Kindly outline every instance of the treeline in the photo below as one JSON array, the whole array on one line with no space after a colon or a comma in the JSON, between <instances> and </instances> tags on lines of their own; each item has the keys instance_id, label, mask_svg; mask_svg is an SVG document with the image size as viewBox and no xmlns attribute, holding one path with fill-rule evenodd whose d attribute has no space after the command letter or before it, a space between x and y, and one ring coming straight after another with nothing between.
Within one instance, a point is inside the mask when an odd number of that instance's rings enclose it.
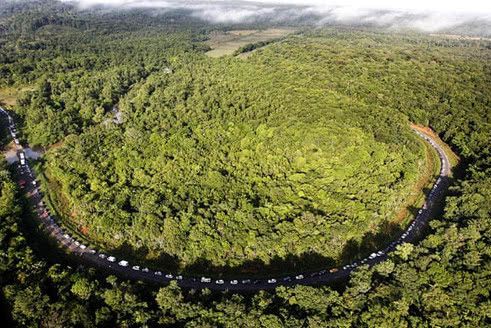
<instances>
[{"instance_id":1,"label":"treeline","mask_svg":"<svg viewBox=\"0 0 491 328\"><path fill-rule=\"evenodd\" d=\"M236 50L233 55L236 56L240 54L250 52L259 48L261 48L272 43L277 42L281 39L276 38L276 39L267 40L263 41L256 42L254 43L250 43L243 46Z\"/></svg>"}]
</instances>

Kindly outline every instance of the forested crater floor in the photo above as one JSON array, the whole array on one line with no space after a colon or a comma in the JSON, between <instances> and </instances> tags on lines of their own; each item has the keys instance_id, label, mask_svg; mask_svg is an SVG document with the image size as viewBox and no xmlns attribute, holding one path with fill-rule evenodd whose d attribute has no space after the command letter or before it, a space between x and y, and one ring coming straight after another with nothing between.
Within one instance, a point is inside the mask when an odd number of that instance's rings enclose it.
<instances>
[{"instance_id":1,"label":"forested crater floor","mask_svg":"<svg viewBox=\"0 0 491 328\"><path fill-rule=\"evenodd\" d=\"M347 243L359 242L367 233L375 234L389 225L404 204L426 163L424 150L408 127L408 120L398 113L367 105L325 87L331 78L328 59L322 71L316 61L297 59L301 66L288 64L294 59L289 53L299 56L316 52L320 56L327 51L308 38L293 38L290 42L271 47L246 61L231 59L215 60L204 57L182 58L172 65L172 73L156 72L134 86L120 101L118 107L124 121L120 124L95 124L82 133L65 138L62 145L46 153L45 172L61 203L65 219L89 240L106 248L128 253L130 249L148 258L169 262L169 256L179 268L201 265L234 267L252 263L269 264L273 261L312 254L333 265L343 258ZM56 101L61 82L54 79L41 88L52 89L51 100ZM30 101L41 101L39 94L34 94Z\"/></svg>"}]
</instances>

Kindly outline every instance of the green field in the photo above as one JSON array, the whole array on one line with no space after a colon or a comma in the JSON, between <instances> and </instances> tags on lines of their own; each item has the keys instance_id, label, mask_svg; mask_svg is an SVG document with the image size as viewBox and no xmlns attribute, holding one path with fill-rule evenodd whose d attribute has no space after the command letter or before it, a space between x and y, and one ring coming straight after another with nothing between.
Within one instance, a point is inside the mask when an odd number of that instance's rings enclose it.
<instances>
[{"instance_id":1,"label":"green field","mask_svg":"<svg viewBox=\"0 0 491 328\"><path fill-rule=\"evenodd\" d=\"M206 53L209 57L216 58L227 55L231 55L237 50L243 46L255 43L262 41L266 41L285 37L290 34L294 33L296 30L293 28L271 28L264 30L233 30L225 32L217 32L211 33L210 40L206 43L213 49Z\"/></svg>"}]
</instances>

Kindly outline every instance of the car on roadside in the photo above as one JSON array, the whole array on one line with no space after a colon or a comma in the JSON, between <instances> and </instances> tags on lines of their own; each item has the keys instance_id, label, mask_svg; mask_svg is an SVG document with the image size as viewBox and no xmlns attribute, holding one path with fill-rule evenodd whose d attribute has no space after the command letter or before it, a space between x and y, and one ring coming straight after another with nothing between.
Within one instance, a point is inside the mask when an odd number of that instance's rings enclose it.
<instances>
[{"instance_id":1,"label":"car on roadside","mask_svg":"<svg viewBox=\"0 0 491 328\"><path fill-rule=\"evenodd\" d=\"M238 284L238 280L231 280L230 283L232 285L237 285Z\"/></svg>"},{"instance_id":2,"label":"car on roadside","mask_svg":"<svg viewBox=\"0 0 491 328\"><path fill-rule=\"evenodd\" d=\"M161 271L157 271L153 274L157 276L162 276L162 272Z\"/></svg>"},{"instance_id":3,"label":"car on roadside","mask_svg":"<svg viewBox=\"0 0 491 328\"><path fill-rule=\"evenodd\" d=\"M132 267L133 270L138 271L140 270L140 267L135 265L135 266Z\"/></svg>"},{"instance_id":4,"label":"car on roadside","mask_svg":"<svg viewBox=\"0 0 491 328\"><path fill-rule=\"evenodd\" d=\"M150 271L149 269L145 267L146 268L144 268L140 271L147 273Z\"/></svg>"},{"instance_id":5,"label":"car on roadside","mask_svg":"<svg viewBox=\"0 0 491 328\"><path fill-rule=\"evenodd\" d=\"M251 282L251 280L249 279L245 279L240 282L243 284L250 284Z\"/></svg>"},{"instance_id":6,"label":"car on roadside","mask_svg":"<svg viewBox=\"0 0 491 328\"><path fill-rule=\"evenodd\" d=\"M128 261L122 260L119 262L118 261L118 265L122 266L123 267L127 267L129 265Z\"/></svg>"},{"instance_id":7,"label":"car on roadside","mask_svg":"<svg viewBox=\"0 0 491 328\"><path fill-rule=\"evenodd\" d=\"M219 285L223 285L224 284L224 280L220 279L218 280L217 281L216 279L215 284Z\"/></svg>"},{"instance_id":8,"label":"car on roadside","mask_svg":"<svg viewBox=\"0 0 491 328\"><path fill-rule=\"evenodd\" d=\"M271 278L267 280L268 284L274 284L278 281L275 280L277 279Z\"/></svg>"},{"instance_id":9,"label":"car on roadside","mask_svg":"<svg viewBox=\"0 0 491 328\"><path fill-rule=\"evenodd\" d=\"M296 280L300 280L304 279L304 275L300 274L296 276L295 277Z\"/></svg>"},{"instance_id":10,"label":"car on roadside","mask_svg":"<svg viewBox=\"0 0 491 328\"><path fill-rule=\"evenodd\" d=\"M203 283L209 283L211 282L211 278L205 277L201 277L200 281Z\"/></svg>"},{"instance_id":11,"label":"car on roadside","mask_svg":"<svg viewBox=\"0 0 491 328\"><path fill-rule=\"evenodd\" d=\"M111 262L115 262L116 260L116 258L112 256L109 256L107 259L107 261Z\"/></svg>"},{"instance_id":12,"label":"car on roadside","mask_svg":"<svg viewBox=\"0 0 491 328\"><path fill-rule=\"evenodd\" d=\"M100 257L98 258L105 259L107 256L105 254L102 253L98 255Z\"/></svg>"},{"instance_id":13,"label":"car on roadside","mask_svg":"<svg viewBox=\"0 0 491 328\"><path fill-rule=\"evenodd\" d=\"M177 280L183 280L183 276L182 275L178 275L174 278Z\"/></svg>"},{"instance_id":14,"label":"car on roadside","mask_svg":"<svg viewBox=\"0 0 491 328\"><path fill-rule=\"evenodd\" d=\"M88 247L86 245L82 244L78 247L81 249L84 250Z\"/></svg>"},{"instance_id":15,"label":"car on roadside","mask_svg":"<svg viewBox=\"0 0 491 328\"><path fill-rule=\"evenodd\" d=\"M174 278L172 274L167 274L166 273L165 278L172 279Z\"/></svg>"},{"instance_id":16,"label":"car on roadside","mask_svg":"<svg viewBox=\"0 0 491 328\"><path fill-rule=\"evenodd\" d=\"M338 271L338 269L337 268L333 268L329 270L330 273L334 273Z\"/></svg>"}]
</instances>

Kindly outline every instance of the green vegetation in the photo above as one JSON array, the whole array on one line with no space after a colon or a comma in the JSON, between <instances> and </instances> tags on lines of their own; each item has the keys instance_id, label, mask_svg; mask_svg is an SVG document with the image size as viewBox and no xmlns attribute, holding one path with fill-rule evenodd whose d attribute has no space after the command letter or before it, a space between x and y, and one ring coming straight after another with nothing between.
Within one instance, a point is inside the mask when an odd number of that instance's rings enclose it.
<instances>
[{"instance_id":1,"label":"green vegetation","mask_svg":"<svg viewBox=\"0 0 491 328\"><path fill-rule=\"evenodd\" d=\"M229 55L234 55L234 56L251 51L255 49L277 41L295 32L295 28L278 27L280 28L267 28L260 30L241 30L219 31L213 31L206 43L211 49L206 53L208 57L217 58Z\"/></svg>"},{"instance_id":2,"label":"green vegetation","mask_svg":"<svg viewBox=\"0 0 491 328\"><path fill-rule=\"evenodd\" d=\"M329 287L298 287L247 295L180 290L174 285L162 288L102 276L101 272L45 257L36 247L21 221L29 216L9 171L2 162L0 169L0 270L1 300L9 326L29 327L46 326L78 327L83 326L293 327L316 326L397 327L401 326L482 327L491 325L491 202L491 118L490 114L491 56L489 43L466 40L449 40L417 35L392 35L367 31L325 29L293 36L255 51L246 61L230 57L215 59L206 57L205 31L181 12L150 15L140 11L107 13L76 12L48 1L33 11L14 3L10 12L0 10L0 84L5 91L30 86L14 107L29 142L49 148L43 167L52 187L53 199L65 214L64 220L95 243L120 251L134 252L151 259L172 259L178 268L247 268L248 264L302 263L309 256L323 263L341 262L388 241L386 231L414 190L424 166L424 148L408 127L410 121L431 127L461 156L462 162L441 217L432 219L427 236L417 245L402 245L387 261L372 268L360 268L343 286ZM115 120L113 109L121 113L121 120Z\"/></svg>"}]
</instances>

